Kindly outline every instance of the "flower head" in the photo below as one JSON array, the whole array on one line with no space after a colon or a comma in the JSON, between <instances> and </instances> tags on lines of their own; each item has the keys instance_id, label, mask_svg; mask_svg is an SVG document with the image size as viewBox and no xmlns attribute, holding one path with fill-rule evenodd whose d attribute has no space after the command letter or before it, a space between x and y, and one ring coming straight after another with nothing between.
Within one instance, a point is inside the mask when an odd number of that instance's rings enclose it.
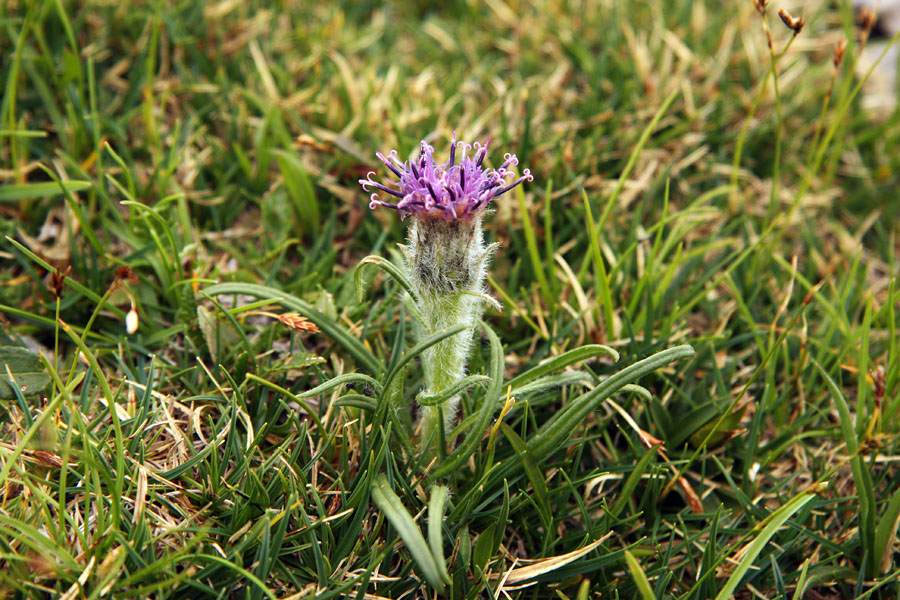
<instances>
[{"instance_id":1,"label":"flower head","mask_svg":"<svg viewBox=\"0 0 900 600\"><path fill-rule=\"evenodd\" d=\"M372 192L370 207L384 206L397 210L402 218L410 214L416 217L435 217L447 220L470 219L481 212L490 201L527 180L531 181L533 177L528 169L524 169L522 176L510 182L514 175L510 168L518 164L517 156L506 153L502 165L496 169L488 168L483 165L490 139L483 144L477 142L472 145L457 141L454 133L447 162L437 164L433 157L434 148L422 140L419 158L402 163L394 149L386 156L380 153L375 154L400 181L386 180L384 184L373 180L374 171L368 173L367 178L358 180L366 192ZM397 199L391 203L380 198L381 193ZM461 150L458 164L456 154L457 148Z\"/></svg>"}]
</instances>

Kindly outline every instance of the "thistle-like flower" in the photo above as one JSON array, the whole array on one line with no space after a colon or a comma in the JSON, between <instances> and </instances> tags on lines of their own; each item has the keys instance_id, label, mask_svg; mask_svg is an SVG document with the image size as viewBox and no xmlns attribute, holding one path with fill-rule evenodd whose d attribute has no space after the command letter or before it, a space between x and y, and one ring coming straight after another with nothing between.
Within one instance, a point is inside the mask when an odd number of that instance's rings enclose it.
<instances>
[{"instance_id":1,"label":"thistle-like flower","mask_svg":"<svg viewBox=\"0 0 900 600\"><path fill-rule=\"evenodd\" d=\"M366 191L378 190L371 194L370 208L384 206L397 210L401 217L412 215L417 218L441 218L445 220L468 220L476 216L494 199L525 181L533 179L528 169L523 170L523 175L510 183L506 181L514 174L508 169L519 163L515 155L507 153L503 164L495 170L483 165L490 139L483 145L477 142L472 145L456 141L454 132L448 162L439 164L433 160L434 148L422 140L420 158L401 163L395 149L386 156L379 152L377 156L400 181L387 181L388 186L373 180L374 171L368 173L367 179L358 181ZM379 196L379 192L398 198L394 203L383 201ZM461 149L460 162L456 164L457 146Z\"/></svg>"},{"instance_id":2,"label":"thistle-like flower","mask_svg":"<svg viewBox=\"0 0 900 600\"><path fill-rule=\"evenodd\" d=\"M488 262L496 244L486 246L483 240L482 219L491 201L525 181L534 179L527 168L518 179L510 169L518 164L517 156L507 153L501 166L495 169L484 166L488 144L457 142L454 132L447 162L437 164L433 158L434 148L422 140L420 155L403 163L394 149L387 155L375 154L398 180L373 181L374 171L360 181L364 191L371 192L370 209L382 206L396 210L402 218L411 217L408 242L403 248L406 258L408 275L414 294L412 300L421 338L458 324L467 325L468 329L428 348L422 357L427 389L422 392L431 398L455 384L465 376L466 360L484 301L494 301L485 294L484 283ZM459 398L454 396L438 404L422 404L422 441L431 448L436 444L438 423L448 431L455 419Z\"/></svg>"}]
</instances>

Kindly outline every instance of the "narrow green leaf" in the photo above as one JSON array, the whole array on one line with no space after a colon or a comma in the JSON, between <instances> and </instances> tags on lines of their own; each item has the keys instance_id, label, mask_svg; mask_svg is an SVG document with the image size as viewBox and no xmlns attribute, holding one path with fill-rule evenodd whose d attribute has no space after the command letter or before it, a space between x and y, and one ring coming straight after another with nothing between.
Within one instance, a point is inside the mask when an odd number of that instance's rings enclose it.
<instances>
[{"instance_id":1,"label":"narrow green leaf","mask_svg":"<svg viewBox=\"0 0 900 600\"><path fill-rule=\"evenodd\" d=\"M654 595L648 579L636 558L627 548L624 553L628 568L634 580L640 596L644 600L656 600Z\"/></svg>"},{"instance_id":2,"label":"narrow green leaf","mask_svg":"<svg viewBox=\"0 0 900 600\"><path fill-rule=\"evenodd\" d=\"M648 390L640 385L634 384L626 384L618 391L621 393L632 393L638 396L646 402L651 402L653 398L652 393Z\"/></svg>"},{"instance_id":3,"label":"narrow green leaf","mask_svg":"<svg viewBox=\"0 0 900 600\"><path fill-rule=\"evenodd\" d=\"M892 494L887 508L882 515L875 532L874 545L874 555L873 559L880 570L878 574L886 574L890 568L893 551L892 541L896 538L897 528L900 523L900 488Z\"/></svg>"},{"instance_id":4,"label":"narrow green leaf","mask_svg":"<svg viewBox=\"0 0 900 600\"><path fill-rule=\"evenodd\" d=\"M593 381L593 376L583 371L569 371L558 374L541 377L524 385L513 388L511 394L518 397L568 385L585 384Z\"/></svg>"},{"instance_id":5,"label":"narrow green leaf","mask_svg":"<svg viewBox=\"0 0 900 600\"><path fill-rule=\"evenodd\" d=\"M276 160L298 217L303 225L314 232L320 228L320 212L313 184L302 163L297 155L283 150L275 150Z\"/></svg>"},{"instance_id":6,"label":"narrow green leaf","mask_svg":"<svg viewBox=\"0 0 900 600\"><path fill-rule=\"evenodd\" d=\"M483 572L486 568L492 556L492 547L495 534L496 524L491 524L484 529L477 537L472 554L472 566L476 573Z\"/></svg>"},{"instance_id":7,"label":"narrow green leaf","mask_svg":"<svg viewBox=\"0 0 900 600\"><path fill-rule=\"evenodd\" d=\"M803 563L801 570L801 573L797 581L794 594L792 600L800 600L804 597L808 580L808 571L810 564L810 560L808 557Z\"/></svg>"},{"instance_id":8,"label":"narrow green leaf","mask_svg":"<svg viewBox=\"0 0 900 600\"><path fill-rule=\"evenodd\" d=\"M381 393L382 387L380 383L371 377L360 373L348 373L333 378L297 396L303 398L310 397L327 392L341 385L356 383L360 383L371 386L377 393Z\"/></svg>"},{"instance_id":9,"label":"narrow green leaf","mask_svg":"<svg viewBox=\"0 0 900 600\"><path fill-rule=\"evenodd\" d=\"M586 193L582 188L582 193L586 224L588 229L592 260L594 267L595 297L602 306L605 331L607 339L613 339L617 334L615 327L613 307L608 275L600 247L597 230L595 226L588 198Z\"/></svg>"},{"instance_id":10,"label":"narrow green leaf","mask_svg":"<svg viewBox=\"0 0 900 600\"><path fill-rule=\"evenodd\" d=\"M528 479L532 486L534 499L545 528L552 526L553 517L549 502L549 492L544 478L543 471L539 469L534 458L529 452L525 443L515 431L505 423L500 423L501 430L510 442L523 465Z\"/></svg>"},{"instance_id":11,"label":"narrow green leaf","mask_svg":"<svg viewBox=\"0 0 900 600\"><path fill-rule=\"evenodd\" d=\"M448 388L438 393L434 394L420 393L417 397L417 403L422 406L435 406L477 384L490 381L489 377L482 375L469 375L460 380Z\"/></svg>"},{"instance_id":12,"label":"narrow green leaf","mask_svg":"<svg viewBox=\"0 0 900 600\"><path fill-rule=\"evenodd\" d=\"M371 398L358 394L347 394L334 401L334 406L343 407L343 406L356 408L372 412L376 411L378 407L377 401Z\"/></svg>"},{"instance_id":13,"label":"narrow green leaf","mask_svg":"<svg viewBox=\"0 0 900 600\"><path fill-rule=\"evenodd\" d=\"M515 192L519 206L521 218L530 260L545 302L551 308L554 304L554 300L548 282L547 277L544 271L543 263L539 254L537 241L533 225L525 201L524 192L520 186Z\"/></svg>"},{"instance_id":14,"label":"narrow green leaf","mask_svg":"<svg viewBox=\"0 0 900 600\"><path fill-rule=\"evenodd\" d=\"M381 364L369 350L355 337L333 320L329 318L310 304L283 291L256 284L242 283L221 283L206 288L202 291L210 296L234 294L244 294L265 299L276 299L282 306L298 311L314 323L327 335L340 345L359 363L372 373L379 373L382 369Z\"/></svg>"},{"instance_id":15,"label":"narrow green leaf","mask_svg":"<svg viewBox=\"0 0 900 600\"><path fill-rule=\"evenodd\" d=\"M358 301L362 302L365 297L366 289L368 285L363 276L367 266L374 266L380 268L391 276L408 293L415 299L416 295L410 282L400 268L390 261L380 256L374 255L370 255L361 260L355 270L354 275L354 281Z\"/></svg>"},{"instance_id":16,"label":"narrow green leaf","mask_svg":"<svg viewBox=\"0 0 900 600\"><path fill-rule=\"evenodd\" d=\"M540 460L561 446L568 437L601 402L629 383L673 361L694 356L694 349L686 344L662 351L635 363L610 376L591 391L575 399L550 419L528 442L536 460Z\"/></svg>"},{"instance_id":17,"label":"narrow green leaf","mask_svg":"<svg viewBox=\"0 0 900 600\"><path fill-rule=\"evenodd\" d=\"M456 325L426 337L405 353L402 356L393 366L386 376L382 384L384 389L388 389L393 379L410 361L418 356L428 348L467 329L467 325Z\"/></svg>"},{"instance_id":18,"label":"narrow green leaf","mask_svg":"<svg viewBox=\"0 0 900 600\"><path fill-rule=\"evenodd\" d=\"M610 196L598 221L596 227L597 231L602 231L608 218L611 213L622 190L636 165L639 155L659 123L673 102L682 91L680 87L672 91L660 106L655 115L642 132L641 136L629 157L628 161L619 178L616 187Z\"/></svg>"},{"instance_id":19,"label":"narrow green leaf","mask_svg":"<svg viewBox=\"0 0 900 600\"><path fill-rule=\"evenodd\" d=\"M741 549L736 554L741 557L736 567L716 597L716 600L726 600L733 597L734 592L744 576L751 567L756 559L780 527L798 511L816 496L815 492L807 491L796 496L772 513L764 522L764 527L757 537L746 546L746 550Z\"/></svg>"},{"instance_id":20,"label":"narrow green leaf","mask_svg":"<svg viewBox=\"0 0 900 600\"><path fill-rule=\"evenodd\" d=\"M552 358L520 374L508 381L507 385L515 389L526 383L544 375L558 371L575 363L602 355L611 356L614 362L618 362L619 356L617 351L607 346L601 345L585 345Z\"/></svg>"},{"instance_id":21,"label":"narrow green leaf","mask_svg":"<svg viewBox=\"0 0 900 600\"><path fill-rule=\"evenodd\" d=\"M430 546L432 555L441 573L441 577L445 583L449 584L451 580L446 565L443 549L442 522L446 504L449 499L449 489L445 486L434 486L431 490L431 497L428 509L428 539Z\"/></svg>"},{"instance_id":22,"label":"narrow green leaf","mask_svg":"<svg viewBox=\"0 0 900 600\"><path fill-rule=\"evenodd\" d=\"M12 202L24 199L41 198L65 193L67 191L71 193L85 190L90 188L93 184L89 181L79 181L72 180L60 182L47 182L5 185L0 186L0 202Z\"/></svg>"},{"instance_id":23,"label":"narrow green leaf","mask_svg":"<svg viewBox=\"0 0 900 600\"><path fill-rule=\"evenodd\" d=\"M870 473L862 457L859 453L859 445L856 431L850 413L848 404L840 388L822 367L819 363L814 361L815 365L830 391L834 400L840 418L842 434L850 459L850 464L856 487L859 504L859 523L861 544L864 554L868 554L868 561L867 572L873 577L877 569L875 558L871 553L875 550L874 487Z\"/></svg>"},{"instance_id":24,"label":"narrow green leaf","mask_svg":"<svg viewBox=\"0 0 900 600\"><path fill-rule=\"evenodd\" d=\"M610 515L616 517L621 513L643 475L649 467L657 451L656 446L647 450L635 466L624 483L622 490L609 510Z\"/></svg>"},{"instance_id":25,"label":"narrow green leaf","mask_svg":"<svg viewBox=\"0 0 900 600\"><path fill-rule=\"evenodd\" d=\"M510 507L510 498L508 482L504 480L503 485L503 501L500 507L500 510L495 523L495 527L493 535L493 544L491 548L491 555L498 552L505 536Z\"/></svg>"},{"instance_id":26,"label":"narrow green leaf","mask_svg":"<svg viewBox=\"0 0 900 600\"><path fill-rule=\"evenodd\" d=\"M420 570L422 575L433 587L439 591L443 589L445 585L441 570L438 565L421 532L395 492L391 489L387 479L382 475L378 475L373 483L371 493L374 502L397 531Z\"/></svg>"}]
</instances>

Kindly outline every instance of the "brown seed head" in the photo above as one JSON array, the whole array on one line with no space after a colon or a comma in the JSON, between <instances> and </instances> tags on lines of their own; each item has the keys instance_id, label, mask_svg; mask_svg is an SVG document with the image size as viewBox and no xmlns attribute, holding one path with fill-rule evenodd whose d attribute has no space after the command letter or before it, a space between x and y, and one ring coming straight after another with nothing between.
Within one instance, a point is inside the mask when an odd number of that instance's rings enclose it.
<instances>
[{"instance_id":1,"label":"brown seed head","mask_svg":"<svg viewBox=\"0 0 900 600\"><path fill-rule=\"evenodd\" d=\"M858 23L861 30L860 33L860 45L865 45L877 20L877 16L874 10L867 6L863 6L858 13Z\"/></svg>"},{"instance_id":2,"label":"brown seed head","mask_svg":"<svg viewBox=\"0 0 900 600\"><path fill-rule=\"evenodd\" d=\"M858 23L861 28L865 30L872 30L877 19L877 16L875 12L871 7L864 6L860 8L858 15Z\"/></svg>"},{"instance_id":3,"label":"brown seed head","mask_svg":"<svg viewBox=\"0 0 900 600\"><path fill-rule=\"evenodd\" d=\"M767 4L767 0L753 0L753 4L756 9L761 15L765 15L766 11Z\"/></svg>"},{"instance_id":4,"label":"brown seed head","mask_svg":"<svg viewBox=\"0 0 900 600\"><path fill-rule=\"evenodd\" d=\"M116 268L114 274L114 278L117 282L120 281L131 281L133 282L137 280L137 277L133 270L127 265L123 265Z\"/></svg>"},{"instance_id":5,"label":"brown seed head","mask_svg":"<svg viewBox=\"0 0 900 600\"><path fill-rule=\"evenodd\" d=\"M318 333L319 329L314 323L310 322L307 318L302 316L297 313L286 313L278 315L277 319L286 326L296 331L310 333Z\"/></svg>"},{"instance_id":6,"label":"brown seed head","mask_svg":"<svg viewBox=\"0 0 900 600\"><path fill-rule=\"evenodd\" d=\"M835 68L838 68L842 62L846 51L846 39L842 38L837 44L834 49L833 61Z\"/></svg>"},{"instance_id":7,"label":"brown seed head","mask_svg":"<svg viewBox=\"0 0 900 600\"><path fill-rule=\"evenodd\" d=\"M778 14L784 24L793 31L795 35L799 34L805 25L805 21L802 17L794 18L786 9L780 9Z\"/></svg>"},{"instance_id":8,"label":"brown seed head","mask_svg":"<svg viewBox=\"0 0 900 600\"><path fill-rule=\"evenodd\" d=\"M71 265L67 265L65 272L58 267L54 272L51 273L50 288L51 293L57 298L61 298L65 283L65 278L68 276L72 269Z\"/></svg>"}]
</instances>

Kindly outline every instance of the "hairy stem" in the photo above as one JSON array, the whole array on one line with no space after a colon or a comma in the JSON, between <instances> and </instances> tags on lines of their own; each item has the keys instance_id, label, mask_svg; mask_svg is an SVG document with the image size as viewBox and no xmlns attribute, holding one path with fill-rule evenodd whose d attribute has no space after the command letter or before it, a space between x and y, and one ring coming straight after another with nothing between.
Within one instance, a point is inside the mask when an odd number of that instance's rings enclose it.
<instances>
[{"instance_id":1,"label":"hairy stem","mask_svg":"<svg viewBox=\"0 0 900 600\"><path fill-rule=\"evenodd\" d=\"M409 244L405 247L412 284L416 295L415 302L420 315L419 334L423 337L456 325L465 325L469 328L429 348L422 355L427 394L435 394L447 389L465 377L467 360L473 337L475 325L480 317L483 300L477 296L483 293L486 267L492 248L484 245L480 217L469 220L460 219L451 221L440 218L416 218L410 227ZM436 405L421 406L422 440L425 450L439 448L443 434L449 432L456 418L460 396L455 395Z\"/></svg>"}]
</instances>

